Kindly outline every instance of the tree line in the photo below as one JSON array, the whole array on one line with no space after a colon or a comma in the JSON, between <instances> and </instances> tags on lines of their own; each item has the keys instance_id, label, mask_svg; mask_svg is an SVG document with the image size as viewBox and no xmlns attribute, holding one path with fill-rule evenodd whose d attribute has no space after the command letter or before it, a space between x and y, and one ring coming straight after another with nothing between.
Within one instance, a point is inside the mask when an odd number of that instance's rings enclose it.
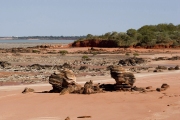
<instances>
[{"instance_id":1,"label":"tree line","mask_svg":"<svg viewBox=\"0 0 180 120\"><path fill-rule=\"evenodd\" d=\"M118 47L125 46L123 47L136 46L140 46L144 47L146 46L165 45L170 45L174 47L179 46L180 46L180 24L178 25L174 25L171 23L167 24L149 25L145 25L138 29L129 29L125 32L117 32L115 31L106 33L102 35L97 36L97 35L88 34L85 38L81 38L77 40L79 41L84 40L114 40Z\"/></svg>"}]
</instances>

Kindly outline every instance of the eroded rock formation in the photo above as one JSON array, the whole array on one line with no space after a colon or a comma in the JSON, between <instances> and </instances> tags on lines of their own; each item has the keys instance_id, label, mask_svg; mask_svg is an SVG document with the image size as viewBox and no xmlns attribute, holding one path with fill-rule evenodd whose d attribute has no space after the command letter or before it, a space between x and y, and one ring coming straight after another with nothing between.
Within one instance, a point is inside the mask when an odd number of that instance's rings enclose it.
<instances>
[{"instance_id":1,"label":"eroded rock formation","mask_svg":"<svg viewBox=\"0 0 180 120\"><path fill-rule=\"evenodd\" d=\"M49 78L49 82L52 86L54 88L50 91L53 92L61 92L64 88L64 92L70 90L68 91L72 90L71 93L73 90L71 89L75 89L74 86L76 86L76 79L75 75L72 70L66 69L62 70L58 73L59 74L53 73Z\"/></svg>"},{"instance_id":2,"label":"eroded rock formation","mask_svg":"<svg viewBox=\"0 0 180 120\"><path fill-rule=\"evenodd\" d=\"M134 74L129 72L125 72L125 69L123 67L119 66L114 66L110 69L111 77L115 79L117 85L122 85L131 86L129 87L133 86L133 83L134 85L136 78L135 80Z\"/></svg>"}]
</instances>

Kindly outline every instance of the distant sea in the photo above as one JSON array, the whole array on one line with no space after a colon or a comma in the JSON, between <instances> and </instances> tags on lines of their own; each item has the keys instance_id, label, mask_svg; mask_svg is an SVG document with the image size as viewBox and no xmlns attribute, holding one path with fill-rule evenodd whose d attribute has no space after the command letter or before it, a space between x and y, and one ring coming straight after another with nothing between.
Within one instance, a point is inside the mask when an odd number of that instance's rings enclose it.
<instances>
[{"instance_id":1,"label":"distant sea","mask_svg":"<svg viewBox=\"0 0 180 120\"><path fill-rule=\"evenodd\" d=\"M76 40L26 40L28 39L20 40L6 40L0 39L0 43L44 43L42 44L51 43L57 43L64 44L62 43L66 44L74 42Z\"/></svg>"},{"instance_id":2,"label":"distant sea","mask_svg":"<svg viewBox=\"0 0 180 120\"><path fill-rule=\"evenodd\" d=\"M15 48L22 47L26 48L27 47L31 47L39 45L48 44L67 44L72 43L76 40L26 40L28 39L20 40L6 40L0 39L0 48Z\"/></svg>"}]
</instances>

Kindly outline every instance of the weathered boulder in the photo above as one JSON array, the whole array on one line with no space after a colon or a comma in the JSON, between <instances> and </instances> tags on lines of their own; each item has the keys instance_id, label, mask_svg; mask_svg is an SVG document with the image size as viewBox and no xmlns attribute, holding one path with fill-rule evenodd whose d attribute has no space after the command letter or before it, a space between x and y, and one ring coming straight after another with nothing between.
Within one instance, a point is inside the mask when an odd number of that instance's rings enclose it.
<instances>
[{"instance_id":1,"label":"weathered boulder","mask_svg":"<svg viewBox=\"0 0 180 120\"><path fill-rule=\"evenodd\" d=\"M52 91L56 92L60 92L63 90L61 89L68 88L69 85L74 85L76 83L76 79L75 75L72 70L66 69L63 70L62 70L58 73L60 74L53 73L49 78L49 83L52 85L53 89Z\"/></svg>"},{"instance_id":2,"label":"weathered boulder","mask_svg":"<svg viewBox=\"0 0 180 120\"><path fill-rule=\"evenodd\" d=\"M133 86L134 83L136 79L135 80L134 74L129 72L125 72L125 69L120 66L113 66L110 70L111 77L115 79L117 85L118 83L120 85L125 84L131 86Z\"/></svg>"},{"instance_id":3,"label":"weathered boulder","mask_svg":"<svg viewBox=\"0 0 180 120\"><path fill-rule=\"evenodd\" d=\"M91 79L90 81L85 83L83 88L82 89L82 94L90 94L102 92L104 91L100 88L100 84L93 84L93 82Z\"/></svg>"},{"instance_id":4,"label":"weathered boulder","mask_svg":"<svg viewBox=\"0 0 180 120\"><path fill-rule=\"evenodd\" d=\"M85 83L84 85L83 92L81 93L86 94L90 94L94 93L93 84L93 83L90 79L90 81Z\"/></svg>"}]
</instances>

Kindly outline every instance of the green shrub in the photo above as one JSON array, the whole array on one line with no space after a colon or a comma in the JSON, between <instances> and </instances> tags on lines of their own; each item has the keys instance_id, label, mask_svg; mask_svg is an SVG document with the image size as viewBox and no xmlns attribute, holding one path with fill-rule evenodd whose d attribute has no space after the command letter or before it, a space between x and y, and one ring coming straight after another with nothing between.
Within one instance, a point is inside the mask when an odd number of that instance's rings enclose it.
<instances>
[{"instance_id":1,"label":"green shrub","mask_svg":"<svg viewBox=\"0 0 180 120\"><path fill-rule=\"evenodd\" d=\"M133 57L139 56L139 54L137 53L132 54L135 56Z\"/></svg>"},{"instance_id":2,"label":"green shrub","mask_svg":"<svg viewBox=\"0 0 180 120\"><path fill-rule=\"evenodd\" d=\"M31 51L34 53L40 53L40 51L39 50L35 50L35 49Z\"/></svg>"},{"instance_id":3,"label":"green shrub","mask_svg":"<svg viewBox=\"0 0 180 120\"><path fill-rule=\"evenodd\" d=\"M84 55L83 57L82 55L82 60L86 60L87 61L91 60L88 56Z\"/></svg>"},{"instance_id":4,"label":"green shrub","mask_svg":"<svg viewBox=\"0 0 180 120\"><path fill-rule=\"evenodd\" d=\"M130 56L130 54L128 53L125 54L126 56Z\"/></svg>"},{"instance_id":5,"label":"green shrub","mask_svg":"<svg viewBox=\"0 0 180 120\"><path fill-rule=\"evenodd\" d=\"M62 50L58 52L62 55L64 55L68 54L68 51L64 50Z\"/></svg>"},{"instance_id":6,"label":"green shrub","mask_svg":"<svg viewBox=\"0 0 180 120\"><path fill-rule=\"evenodd\" d=\"M97 55L99 53L95 52L92 52L93 56Z\"/></svg>"}]
</instances>

